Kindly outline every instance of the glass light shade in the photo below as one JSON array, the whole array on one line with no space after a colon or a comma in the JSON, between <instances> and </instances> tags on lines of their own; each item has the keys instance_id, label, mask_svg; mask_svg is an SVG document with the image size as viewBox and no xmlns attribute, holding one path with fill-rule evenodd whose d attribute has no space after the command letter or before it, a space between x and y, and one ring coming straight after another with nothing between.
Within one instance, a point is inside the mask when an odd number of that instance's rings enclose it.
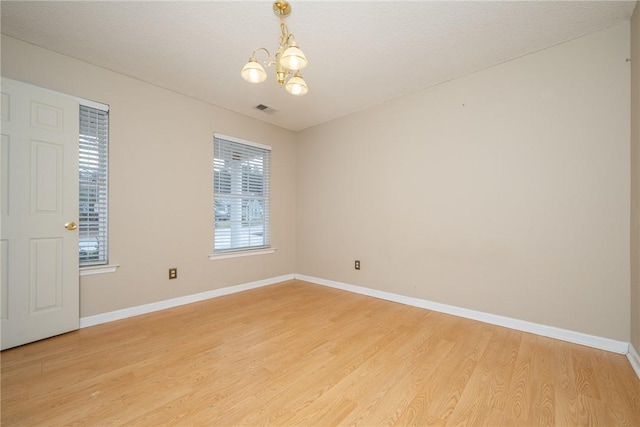
<instances>
[{"instance_id":1,"label":"glass light shade","mask_svg":"<svg viewBox=\"0 0 640 427\"><path fill-rule=\"evenodd\" d=\"M246 81L253 83L260 83L266 80L267 74L262 65L257 62L255 58L250 58L246 65L242 68L241 75Z\"/></svg>"},{"instance_id":2,"label":"glass light shade","mask_svg":"<svg viewBox=\"0 0 640 427\"><path fill-rule=\"evenodd\" d=\"M285 86L286 91L293 95L301 96L306 94L308 91L308 87L306 83L300 74L301 73L296 73L293 77L289 79Z\"/></svg>"},{"instance_id":3,"label":"glass light shade","mask_svg":"<svg viewBox=\"0 0 640 427\"><path fill-rule=\"evenodd\" d=\"M281 57L280 62L282 66L289 70L300 70L306 67L308 62L305 55L298 46L293 42L290 47L285 50Z\"/></svg>"}]
</instances>

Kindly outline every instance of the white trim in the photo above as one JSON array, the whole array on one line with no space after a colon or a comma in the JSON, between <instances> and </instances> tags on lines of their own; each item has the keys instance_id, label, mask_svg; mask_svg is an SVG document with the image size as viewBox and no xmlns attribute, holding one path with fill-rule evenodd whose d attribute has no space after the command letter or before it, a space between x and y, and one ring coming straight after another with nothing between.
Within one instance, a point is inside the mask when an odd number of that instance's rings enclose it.
<instances>
[{"instance_id":1,"label":"white trim","mask_svg":"<svg viewBox=\"0 0 640 427\"><path fill-rule=\"evenodd\" d=\"M295 279L403 304L449 314L539 335L626 355L638 377L640 378L640 357L636 349L629 343L549 326L453 306L378 290L343 283L299 274L290 274L267 279L213 290L124 309L81 318L80 323L80 328L87 327L179 306L274 284Z\"/></svg>"},{"instance_id":2,"label":"white trim","mask_svg":"<svg viewBox=\"0 0 640 427\"><path fill-rule=\"evenodd\" d=\"M74 98L80 103L78 104L88 107L100 110L105 112L109 112L109 105L100 103L94 101L72 96Z\"/></svg>"},{"instance_id":3,"label":"white trim","mask_svg":"<svg viewBox=\"0 0 640 427\"><path fill-rule=\"evenodd\" d=\"M526 332L587 346L621 354L627 354L629 347L628 343L607 338L595 336L559 328L492 314L448 305L417 298L410 297L373 289L338 282L304 275L296 274L294 278L321 285L344 290L377 298L462 317Z\"/></svg>"},{"instance_id":4,"label":"white trim","mask_svg":"<svg viewBox=\"0 0 640 427\"><path fill-rule=\"evenodd\" d=\"M217 254L213 254L209 255L209 260L216 260L232 258L248 256L269 254L274 253L278 248L267 248L265 249L253 250L235 251L225 252Z\"/></svg>"},{"instance_id":5,"label":"white trim","mask_svg":"<svg viewBox=\"0 0 640 427\"><path fill-rule=\"evenodd\" d=\"M196 302L266 286L293 279L294 275L290 274L277 277L257 281L213 290L171 299L128 308L86 317L80 318L80 328L83 328L122 319L166 309Z\"/></svg>"},{"instance_id":6,"label":"white trim","mask_svg":"<svg viewBox=\"0 0 640 427\"><path fill-rule=\"evenodd\" d=\"M120 265L118 264L111 264L107 265L101 265L93 266L81 267L79 271L79 275L82 276L101 274L111 273L115 272Z\"/></svg>"},{"instance_id":7,"label":"white trim","mask_svg":"<svg viewBox=\"0 0 640 427\"><path fill-rule=\"evenodd\" d=\"M629 352L627 353L627 357L638 378L640 379L640 356L638 352L633 345L630 342L629 347Z\"/></svg>"},{"instance_id":8,"label":"white trim","mask_svg":"<svg viewBox=\"0 0 640 427\"><path fill-rule=\"evenodd\" d=\"M218 133L214 133L214 138L216 138L232 142L234 142L255 147L258 148L267 150L271 151L272 150L271 146L266 145L255 142L242 139Z\"/></svg>"},{"instance_id":9,"label":"white trim","mask_svg":"<svg viewBox=\"0 0 640 427\"><path fill-rule=\"evenodd\" d=\"M79 104L94 108L107 112L109 111L109 105L97 102L79 97L47 88L29 83L19 80L11 79L6 77L2 77L3 80L11 80L16 81L29 86L35 88L71 99L72 99L79 103Z\"/></svg>"}]
</instances>

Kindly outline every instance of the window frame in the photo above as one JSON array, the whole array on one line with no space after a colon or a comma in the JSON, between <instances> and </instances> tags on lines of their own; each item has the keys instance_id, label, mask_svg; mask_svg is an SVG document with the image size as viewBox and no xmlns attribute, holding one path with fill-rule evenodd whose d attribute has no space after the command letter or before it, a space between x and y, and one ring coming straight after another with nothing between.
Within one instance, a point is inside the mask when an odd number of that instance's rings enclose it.
<instances>
[{"instance_id":1,"label":"window frame","mask_svg":"<svg viewBox=\"0 0 640 427\"><path fill-rule=\"evenodd\" d=\"M87 275L114 272L117 265L109 265L109 133L110 121L109 106L91 101L79 100L79 144L78 177L79 181L78 194L79 205L78 220L78 244L79 266L81 275ZM82 160L82 149L87 150L86 144L81 141L84 136L84 139L93 138L100 144L105 145L97 152L99 166L97 173L100 182L92 188L83 184L81 168L88 166L85 159L84 166ZM86 210L90 211L91 200L87 197L83 198L83 194L90 191L98 193L94 200L100 205L98 212L94 212L93 220L98 222L92 227L97 230L96 243L98 260L82 259L80 252L84 239L91 238L91 236L83 236L83 231L87 233L91 225L91 214L82 214L82 206L85 205ZM104 133L104 139L99 135L85 135L82 130L83 115L84 110L90 110L84 114L89 114L93 111L105 112L106 123L102 124ZM85 250L88 245L84 244Z\"/></svg>"},{"instance_id":2,"label":"window frame","mask_svg":"<svg viewBox=\"0 0 640 427\"><path fill-rule=\"evenodd\" d=\"M213 145L213 239L213 255L208 256L213 260L233 257L273 253L276 249L271 247L270 188L271 147L266 145L214 132ZM249 235L252 226L261 223L262 241L251 245L251 237L241 236L240 223L244 226L249 222ZM221 158L233 152L234 148L238 150L238 156L261 155L252 159L238 157L242 163L238 167L243 169L235 169L225 164L231 160ZM250 206L260 206L261 215L257 223L251 219ZM223 218L219 215L217 207L223 200L229 205L224 211L228 218ZM221 235L217 233L228 225L224 223L229 222L229 236L222 236L224 243L220 242ZM251 173L245 170L253 167L261 170L261 174ZM232 244L233 236L232 224L236 227L236 245ZM228 176L223 178L222 174L225 170ZM238 245L237 241L247 243ZM238 206L231 206L234 202Z\"/></svg>"}]
</instances>

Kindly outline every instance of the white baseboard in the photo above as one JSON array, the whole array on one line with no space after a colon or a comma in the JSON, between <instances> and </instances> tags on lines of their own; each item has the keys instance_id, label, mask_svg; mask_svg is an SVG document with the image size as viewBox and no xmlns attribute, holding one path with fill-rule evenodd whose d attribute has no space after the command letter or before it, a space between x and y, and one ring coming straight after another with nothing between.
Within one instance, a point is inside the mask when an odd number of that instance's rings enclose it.
<instances>
[{"instance_id":1,"label":"white baseboard","mask_svg":"<svg viewBox=\"0 0 640 427\"><path fill-rule=\"evenodd\" d=\"M204 292L142 305L114 311L91 316L84 317L80 319L80 328L83 328L135 316L192 303L257 288L266 286L294 279L294 275L290 274L281 276L229 287L222 288Z\"/></svg>"},{"instance_id":2,"label":"white baseboard","mask_svg":"<svg viewBox=\"0 0 640 427\"><path fill-rule=\"evenodd\" d=\"M640 355L633 345L634 344L629 344L629 352L627 353L627 357L631 365L639 379L640 379Z\"/></svg>"},{"instance_id":3,"label":"white baseboard","mask_svg":"<svg viewBox=\"0 0 640 427\"><path fill-rule=\"evenodd\" d=\"M535 334L578 344L626 355L639 378L640 378L640 357L636 349L629 343L521 320L463 308L387 292L299 274L291 274L213 290L200 293L128 308L86 317L80 318L80 328L87 327L183 305L231 294L295 279L382 299L403 304L431 310Z\"/></svg>"},{"instance_id":4,"label":"white baseboard","mask_svg":"<svg viewBox=\"0 0 640 427\"><path fill-rule=\"evenodd\" d=\"M296 274L294 278L321 285L344 290L377 298L466 318L552 338L621 354L627 354L630 347L629 343L549 326L483 312L448 305L430 301L363 287L343 283L304 275ZM636 352L636 361L640 360Z\"/></svg>"}]
</instances>

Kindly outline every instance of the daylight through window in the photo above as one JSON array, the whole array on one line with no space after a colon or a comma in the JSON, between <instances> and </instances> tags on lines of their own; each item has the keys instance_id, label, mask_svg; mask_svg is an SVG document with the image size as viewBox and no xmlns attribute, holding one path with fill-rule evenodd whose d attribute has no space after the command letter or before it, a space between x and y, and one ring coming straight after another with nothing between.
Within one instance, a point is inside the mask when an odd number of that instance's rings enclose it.
<instances>
[{"instance_id":1,"label":"daylight through window","mask_svg":"<svg viewBox=\"0 0 640 427\"><path fill-rule=\"evenodd\" d=\"M108 111L86 106L80 105L79 167L79 254L80 266L102 265L108 263L108 135Z\"/></svg>"},{"instance_id":2,"label":"daylight through window","mask_svg":"<svg viewBox=\"0 0 640 427\"><path fill-rule=\"evenodd\" d=\"M269 229L269 179L270 147L218 134L214 135L214 253L251 249L266 248L270 246Z\"/></svg>"}]
</instances>

